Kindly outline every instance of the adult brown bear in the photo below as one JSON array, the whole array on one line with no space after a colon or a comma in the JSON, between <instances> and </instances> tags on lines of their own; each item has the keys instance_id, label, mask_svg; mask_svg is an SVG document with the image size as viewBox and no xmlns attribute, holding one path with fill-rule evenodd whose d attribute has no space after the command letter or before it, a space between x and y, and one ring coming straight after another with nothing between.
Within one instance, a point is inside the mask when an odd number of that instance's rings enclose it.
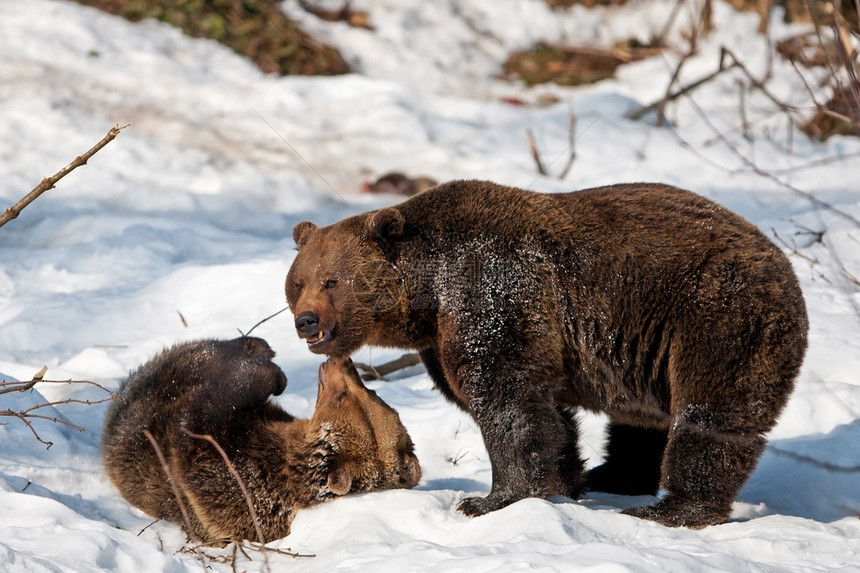
<instances>
[{"instance_id":1,"label":"adult brown bear","mask_svg":"<svg viewBox=\"0 0 860 573\"><path fill-rule=\"evenodd\" d=\"M111 480L127 500L150 515L179 523L204 542L213 544L257 538L247 502L224 460L210 443L181 433L181 425L196 434L210 434L223 447L247 488L264 537L270 541L287 535L296 511L345 494L417 485L421 473L411 440L396 413L364 386L349 358L321 365L316 407L311 420L294 418L269 400L269 395L282 393L287 381L282 371L271 361L274 353L265 341L247 336L231 340L207 340L177 344L146 363L124 382L106 417L102 443L104 465ZM154 450L143 431L148 429L163 452L188 514L187 523Z\"/></svg>"},{"instance_id":2,"label":"adult brown bear","mask_svg":"<svg viewBox=\"0 0 860 573\"><path fill-rule=\"evenodd\" d=\"M417 349L438 389L474 417L483 434L494 474L490 495L464 499L458 509L469 515L480 515L529 496L578 495L583 488L630 494L656 493L660 483L669 494L655 505L625 512L672 526L699 527L727 520L733 498L755 466L765 444L764 433L772 428L792 389L806 349L808 324L801 291L787 257L753 225L710 200L661 183L617 185L564 194L541 194L479 181L452 181L395 206L355 216L322 228L305 221L292 230L299 250L286 279L286 293L298 331L314 352L344 357L365 344ZM610 418L606 462L585 475L578 448L577 407L606 413Z\"/></svg>"}]
</instances>

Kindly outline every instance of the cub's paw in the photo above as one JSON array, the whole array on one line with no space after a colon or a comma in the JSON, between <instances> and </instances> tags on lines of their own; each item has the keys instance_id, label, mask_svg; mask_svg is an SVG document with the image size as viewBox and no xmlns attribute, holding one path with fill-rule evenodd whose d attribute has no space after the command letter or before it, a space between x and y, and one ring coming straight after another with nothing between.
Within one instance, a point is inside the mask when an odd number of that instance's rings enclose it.
<instances>
[{"instance_id":1,"label":"cub's paw","mask_svg":"<svg viewBox=\"0 0 860 573\"><path fill-rule=\"evenodd\" d=\"M472 497L464 498L457 506L458 511L470 517L476 517L500 509L518 500L508 496L500 496L492 493L486 497Z\"/></svg>"},{"instance_id":2,"label":"cub's paw","mask_svg":"<svg viewBox=\"0 0 860 573\"><path fill-rule=\"evenodd\" d=\"M651 506L629 508L622 511L623 514L657 522L668 527L686 527L694 529L700 529L710 525L717 525L726 521L730 513L730 509L692 501L683 502L670 496L665 499Z\"/></svg>"}]
</instances>

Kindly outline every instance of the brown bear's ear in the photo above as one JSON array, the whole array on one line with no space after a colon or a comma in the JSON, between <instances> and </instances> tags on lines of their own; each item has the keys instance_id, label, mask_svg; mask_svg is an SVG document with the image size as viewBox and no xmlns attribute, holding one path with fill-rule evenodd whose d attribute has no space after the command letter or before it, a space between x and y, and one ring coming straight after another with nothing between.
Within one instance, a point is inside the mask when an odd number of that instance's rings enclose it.
<instances>
[{"instance_id":1,"label":"brown bear's ear","mask_svg":"<svg viewBox=\"0 0 860 573\"><path fill-rule=\"evenodd\" d=\"M352 479L348 465L348 464L341 463L336 465L332 471L328 474L327 484L331 492L339 496L346 495L350 491L352 484Z\"/></svg>"},{"instance_id":2,"label":"brown bear's ear","mask_svg":"<svg viewBox=\"0 0 860 573\"><path fill-rule=\"evenodd\" d=\"M318 229L317 225L310 221L303 221L294 226L292 233L293 238L298 248L302 248L309 238L312 232Z\"/></svg>"},{"instance_id":3,"label":"brown bear's ear","mask_svg":"<svg viewBox=\"0 0 860 573\"><path fill-rule=\"evenodd\" d=\"M365 224L365 235L378 242L390 245L395 240L402 236L404 225L404 218L400 211L393 207L384 208L369 216Z\"/></svg>"}]
</instances>

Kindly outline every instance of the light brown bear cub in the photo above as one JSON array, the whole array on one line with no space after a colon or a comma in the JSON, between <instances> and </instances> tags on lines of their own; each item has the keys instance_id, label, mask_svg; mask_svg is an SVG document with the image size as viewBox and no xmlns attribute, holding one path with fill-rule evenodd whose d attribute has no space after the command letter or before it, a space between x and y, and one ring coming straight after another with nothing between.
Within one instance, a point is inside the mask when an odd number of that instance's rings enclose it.
<instances>
[{"instance_id":1,"label":"light brown bear cub","mask_svg":"<svg viewBox=\"0 0 860 573\"><path fill-rule=\"evenodd\" d=\"M146 513L187 527L170 485L144 430L149 430L163 452L189 514L191 533L207 544L221 544L228 541L257 538L246 500L219 453L209 442L188 436L179 429L183 427L196 434L209 434L222 446L247 487L266 541L287 536L296 511L341 495L382 489L412 487L418 483L421 473L410 437L395 411L364 386L350 359L326 362L320 366L316 408L311 420L295 418L270 401L268 396L280 394L286 387L286 376L271 360L275 354L264 340L247 336L227 341L207 340L176 345L147 362L120 386L120 398L110 407L105 421L102 449L104 465L112 481L126 499Z\"/></svg>"}]
</instances>

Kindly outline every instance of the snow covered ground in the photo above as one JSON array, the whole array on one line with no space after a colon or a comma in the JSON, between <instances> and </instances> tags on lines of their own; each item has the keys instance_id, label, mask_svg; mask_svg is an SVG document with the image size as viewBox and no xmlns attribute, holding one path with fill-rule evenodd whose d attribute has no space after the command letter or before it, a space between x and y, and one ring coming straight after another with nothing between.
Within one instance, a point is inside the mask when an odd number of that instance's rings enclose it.
<instances>
[{"instance_id":1,"label":"snow covered ground","mask_svg":"<svg viewBox=\"0 0 860 573\"><path fill-rule=\"evenodd\" d=\"M540 0L355 0L352 7L369 11L375 32L319 22L288 1L285 9L319 37L339 46L360 73L336 78L271 78L217 43L186 38L174 29L150 22L135 24L74 4L53 0L0 0L0 208L4 209L101 138L115 122L135 124L0 230L0 379L29 380L45 364L49 380L93 380L113 389L128 371L175 341L206 337L233 337L284 306L283 279L294 254L290 228L305 218L325 223L397 200L357 193L364 179L394 169L439 179L476 178L551 192L624 181L657 180L693 189L746 216L789 251L806 296L811 318L810 348L796 390L758 467L736 502L731 523L698 531L667 528L618 514L619 509L654 500L597 495L578 501L528 499L481 518L469 519L453 510L460 497L490 490L490 469L479 433L470 419L442 399L420 366L401 373L396 381L370 384L399 411L415 442L425 477L417 488L345 498L298 514L290 536L272 545L315 557L268 556L272 570L331 571L860 571L860 288L850 277L860 277L860 140L836 137L823 144L810 143L761 93L748 92L745 108L753 138L743 138L736 72L728 73L668 107L669 127L625 120L624 113L662 97L678 56L670 54L620 68L617 79L575 89L546 86L530 89L497 78L508 52L542 40L606 45L635 35L643 40L663 27L675 0L634 1L622 8L551 12ZM38 419L33 428L54 446L47 450L18 419L0 417L0 571L182 571L203 569L200 555L186 549L180 528L148 518L120 498L101 468L98 448L105 405L68 404L41 411L84 427L84 431ZM764 75L766 39L755 34L757 20L716 2L715 29L681 71L684 84L716 70L720 46L729 46L755 74ZM319 360L296 337L287 312L256 328L275 347L290 384L279 401L295 416L310 415ZM100 399L104 392L92 386L41 384L28 393L0 395L0 409L19 410L49 400ZM537 175L524 134L531 129L552 174L567 161L569 112L576 113L576 162L565 181ZM805 86L789 65L776 59L768 87L788 104L810 105ZM592 466L601 460L602 420L584 416L583 452ZM230 550L206 549L205 566L231 571ZM400 355L396 350L366 349L355 360L378 363ZM260 553L238 554L237 570L265 570ZM777 39L798 31L775 18L771 35ZM682 48L683 13L671 40ZM533 105L509 105L503 98L517 98Z\"/></svg>"}]
</instances>

